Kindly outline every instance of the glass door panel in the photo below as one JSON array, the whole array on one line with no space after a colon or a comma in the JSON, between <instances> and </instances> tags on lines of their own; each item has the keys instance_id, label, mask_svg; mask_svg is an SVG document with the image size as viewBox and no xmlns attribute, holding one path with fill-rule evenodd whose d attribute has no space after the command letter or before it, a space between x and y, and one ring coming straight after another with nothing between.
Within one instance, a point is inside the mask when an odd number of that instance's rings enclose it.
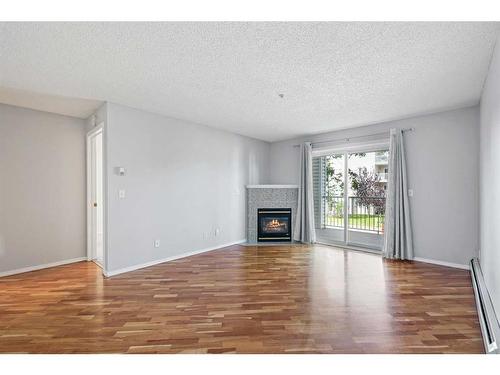
<instances>
[{"instance_id":1,"label":"glass door panel","mask_svg":"<svg viewBox=\"0 0 500 375\"><path fill-rule=\"evenodd\" d=\"M383 243L385 204L385 193L388 175L388 150L379 150L381 151L332 153L331 155L313 157L313 178L315 221L317 241L324 243L350 245L377 250L381 250Z\"/></svg>"},{"instance_id":2,"label":"glass door panel","mask_svg":"<svg viewBox=\"0 0 500 375\"><path fill-rule=\"evenodd\" d=\"M383 240L385 205L385 193L387 185L388 159L388 151L386 150L371 152L361 152L349 153L347 159L348 172L347 191L348 200L347 207L347 243L353 245L367 247L371 249L382 249Z\"/></svg>"},{"instance_id":3,"label":"glass door panel","mask_svg":"<svg viewBox=\"0 0 500 375\"><path fill-rule=\"evenodd\" d=\"M345 243L346 239L346 230L345 225L346 213L345 209L346 205L345 184L345 154L341 153L318 157L313 158L313 177L316 233L318 241L328 243Z\"/></svg>"}]
</instances>

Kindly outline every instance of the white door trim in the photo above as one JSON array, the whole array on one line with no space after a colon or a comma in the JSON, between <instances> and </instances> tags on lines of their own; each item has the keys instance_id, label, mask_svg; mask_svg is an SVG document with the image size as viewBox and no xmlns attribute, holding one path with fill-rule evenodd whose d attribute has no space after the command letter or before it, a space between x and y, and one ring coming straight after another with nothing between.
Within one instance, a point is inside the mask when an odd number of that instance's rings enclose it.
<instances>
[{"instance_id":1,"label":"white door trim","mask_svg":"<svg viewBox=\"0 0 500 375\"><path fill-rule=\"evenodd\" d=\"M349 155L358 152L371 152L384 151L389 149L389 144L384 140L368 144L363 144L341 145L336 147L331 147L315 151L313 149L313 157L318 157L334 155L342 155L344 164L343 169L343 177L344 187L343 198L344 208L343 217L344 221L343 234L343 241L341 242L330 241L329 243L322 243L327 245L344 247L349 248L355 248L356 250L377 253L381 251L377 248L372 248L356 242L351 242L351 236L349 228L349 198L348 194L349 188Z\"/></svg>"},{"instance_id":2,"label":"white door trim","mask_svg":"<svg viewBox=\"0 0 500 375\"><path fill-rule=\"evenodd\" d=\"M86 138L86 174L87 194L86 204L87 226L87 260L90 261L94 260L95 256L95 250L93 244L93 221L92 223L93 212L92 208L93 202L92 190L93 162L92 158L93 156L93 151L91 148L92 144L90 140L100 133L103 137L103 154L104 152L104 128L103 123L101 123L88 132ZM104 263L106 258L106 250L105 241L106 235L105 224L104 223L103 240L103 252L104 250L103 263ZM103 208L104 210L106 205L105 203L106 195L103 193ZM104 165L103 166L102 171L103 175L101 180L104 188ZM104 154L102 159L104 164ZM104 269L104 264L102 266Z\"/></svg>"}]
</instances>

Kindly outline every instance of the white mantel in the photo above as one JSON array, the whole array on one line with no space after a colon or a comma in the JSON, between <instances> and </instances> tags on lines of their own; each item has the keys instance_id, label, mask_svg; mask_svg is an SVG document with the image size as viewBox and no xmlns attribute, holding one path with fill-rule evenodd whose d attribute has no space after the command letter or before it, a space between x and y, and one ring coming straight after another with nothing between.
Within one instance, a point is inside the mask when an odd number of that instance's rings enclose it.
<instances>
[{"instance_id":1,"label":"white mantel","mask_svg":"<svg viewBox=\"0 0 500 375\"><path fill-rule=\"evenodd\" d=\"M270 185L246 185L246 188L249 189L281 189L285 188L294 189L298 189L299 186L297 185L272 185L268 184Z\"/></svg>"}]
</instances>

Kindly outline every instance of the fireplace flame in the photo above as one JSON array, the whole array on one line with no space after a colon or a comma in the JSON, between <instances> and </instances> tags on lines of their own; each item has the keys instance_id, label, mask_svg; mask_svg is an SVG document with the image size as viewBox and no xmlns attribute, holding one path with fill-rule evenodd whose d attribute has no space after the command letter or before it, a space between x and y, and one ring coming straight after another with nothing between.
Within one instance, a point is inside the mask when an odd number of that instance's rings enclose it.
<instances>
[{"instance_id":1,"label":"fireplace flame","mask_svg":"<svg viewBox=\"0 0 500 375\"><path fill-rule=\"evenodd\" d=\"M278 220L276 219L272 219L266 226L270 229L279 228L285 225Z\"/></svg>"}]
</instances>

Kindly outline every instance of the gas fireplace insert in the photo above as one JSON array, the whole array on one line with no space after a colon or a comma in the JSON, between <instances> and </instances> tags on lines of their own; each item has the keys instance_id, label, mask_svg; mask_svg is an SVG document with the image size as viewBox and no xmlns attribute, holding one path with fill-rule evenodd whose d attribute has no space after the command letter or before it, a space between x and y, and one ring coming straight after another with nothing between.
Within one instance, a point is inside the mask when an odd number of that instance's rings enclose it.
<instances>
[{"instance_id":1,"label":"gas fireplace insert","mask_svg":"<svg viewBox=\"0 0 500 375\"><path fill-rule=\"evenodd\" d=\"M260 242L271 241L290 242L292 237L292 229L291 208L258 208L258 241Z\"/></svg>"}]
</instances>

